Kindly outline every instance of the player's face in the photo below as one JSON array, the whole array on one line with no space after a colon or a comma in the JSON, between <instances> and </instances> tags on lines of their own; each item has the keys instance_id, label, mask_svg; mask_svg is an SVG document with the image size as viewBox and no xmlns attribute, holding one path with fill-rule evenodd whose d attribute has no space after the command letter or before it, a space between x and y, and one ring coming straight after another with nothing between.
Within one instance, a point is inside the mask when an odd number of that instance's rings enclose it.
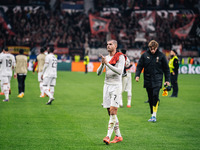
<instances>
[{"instance_id":1,"label":"player's face","mask_svg":"<svg viewBox=\"0 0 200 150\"><path fill-rule=\"evenodd\" d=\"M157 50L157 48L153 47L149 47L150 50L152 54L156 54L155 53Z\"/></svg>"},{"instance_id":2,"label":"player's face","mask_svg":"<svg viewBox=\"0 0 200 150\"><path fill-rule=\"evenodd\" d=\"M108 52L111 52L115 50L116 48L116 47L112 41L108 41L107 44L107 48Z\"/></svg>"}]
</instances>

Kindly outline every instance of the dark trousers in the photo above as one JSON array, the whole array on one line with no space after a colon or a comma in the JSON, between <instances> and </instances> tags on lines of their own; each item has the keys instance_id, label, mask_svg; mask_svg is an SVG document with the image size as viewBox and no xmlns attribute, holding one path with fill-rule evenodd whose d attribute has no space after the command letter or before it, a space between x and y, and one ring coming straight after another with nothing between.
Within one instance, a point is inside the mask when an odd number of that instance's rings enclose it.
<instances>
[{"instance_id":1,"label":"dark trousers","mask_svg":"<svg viewBox=\"0 0 200 150\"><path fill-rule=\"evenodd\" d=\"M26 75L22 74L17 74L18 85L18 89L19 95L22 91L24 94L25 88L25 83Z\"/></svg>"},{"instance_id":2,"label":"dark trousers","mask_svg":"<svg viewBox=\"0 0 200 150\"><path fill-rule=\"evenodd\" d=\"M85 66L85 73L88 73L87 63Z\"/></svg>"},{"instance_id":3,"label":"dark trousers","mask_svg":"<svg viewBox=\"0 0 200 150\"><path fill-rule=\"evenodd\" d=\"M156 87L154 88L146 88L146 90L148 95L150 110L151 114L153 114L153 106L157 106L156 105L159 100L159 95L160 87Z\"/></svg>"},{"instance_id":4,"label":"dark trousers","mask_svg":"<svg viewBox=\"0 0 200 150\"><path fill-rule=\"evenodd\" d=\"M173 90L172 96L176 96L177 98L178 94L178 85L177 81L178 77L178 74L173 75L171 74L170 78L171 76L171 83Z\"/></svg>"}]
</instances>

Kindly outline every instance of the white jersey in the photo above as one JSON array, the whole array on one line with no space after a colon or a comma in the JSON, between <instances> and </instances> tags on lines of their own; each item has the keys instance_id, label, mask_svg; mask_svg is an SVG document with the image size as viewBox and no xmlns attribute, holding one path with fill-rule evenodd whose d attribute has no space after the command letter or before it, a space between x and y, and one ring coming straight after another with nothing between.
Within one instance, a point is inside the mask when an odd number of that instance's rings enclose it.
<instances>
[{"instance_id":1,"label":"white jersey","mask_svg":"<svg viewBox=\"0 0 200 150\"><path fill-rule=\"evenodd\" d=\"M129 67L131 65L130 62L129 58L127 56L126 63L126 67ZM128 73L130 73L130 69L129 69L125 71Z\"/></svg>"},{"instance_id":2,"label":"white jersey","mask_svg":"<svg viewBox=\"0 0 200 150\"><path fill-rule=\"evenodd\" d=\"M0 55L1 69L1 76L12 76L12 71L14 68L16 64L15 59L13 55L8 53L6 54L4 54L4 53Z\"/></svg>"},{"instance_id":3,"label":"white jersey","mask_svg":"<svg viewBox=\"0 0 200 150\"><path fill-rule=\"evenodd\" d=\"M45 65L47 65L47 67L44 71L43 69L44 73L43 76L45 77L43 78L48 77L52 77L57 78L57 59L54 54L51 53L49 54L45 57Z\"/></svg>"},{"instance_id":4,"label":"white jersey","mask_svg":"<svg viewBox=\"0 0 200 150\"><path fill-rule=\"evenodd\" d=\"M2 64L0 64L0 78L2 75L2 70L1 67L2 69ZM0 59L2 54L3 56L3 52L0 53ZM2 62L1 61L1 63L2 63Z\"/></svg>"},{"instance_id":5,"label":"white jersey","mask_svg":"<svg viewBox=\"0 0 200 150\"><path fill-rule=\"evenodd\" d=\"M109 84L121 84L122 80L122 75L124 68L125 63L125 59L124 55L120 55L119 58L118 62L113 66L112 65L108 63L109 64L105 65L102 68L102 65L98 68L97 73L98 74L103 71L103 70L106 66L106 71L105 79L104 83ZM106 58L107 62L109 62L112 58L114 56L107 55Z\"/></svg>"}]
</instances>

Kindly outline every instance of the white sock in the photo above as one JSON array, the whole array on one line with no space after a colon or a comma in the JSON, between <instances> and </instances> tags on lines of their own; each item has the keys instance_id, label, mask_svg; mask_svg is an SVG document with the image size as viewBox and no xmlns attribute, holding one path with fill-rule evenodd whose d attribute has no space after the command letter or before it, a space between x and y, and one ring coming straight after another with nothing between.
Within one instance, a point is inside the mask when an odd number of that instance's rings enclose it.
<instances>
[{"instance_id":1,"label":"white sock","mask_svg":"<svg viewBox=\"0 0 200 150\"><path fill-rule=\"evenodd\" d=\"M116 123L114 127L114 129L116 136L121 137L121 134L119 128L119 123L117 115L116 117Z\"/></svg>"},{"instance_id":2,"label":"white sock","mask_svg":"<svg viewBox=\"0 0 200 150\"><path fill-rule=\"evenodd\" d=\"M156 112L153 112L152 117L156 117Z\"/></svg>"},{"instance_id":3,"label":"white sock","mask_svg":"<svg viewBox=\"0 0 200 150\"><path fill-rule=\"evenodd\" d=\"M119 100L120 98L119 105L122 106L123 106L122 94L120 94L119 98L120 96Z\"/></svg>"},{"instance_id":4,"label":"white sock","mask_svg":"<svg viewBox=\"0 0 200 150\"><path fill-rule=\"evenodd\" d=\"M127 104L127 105L131 105L131 96L127 96L129 97L126 99L128 99Z\"/></svg>"},{"instance_id":5,"label":"white sock","mask_svg":"<svg viewBox=\"0 0 200 150\"><path fill-rule=\"evenodd\" d=\"M50 86L50 92L53 97L54 95L54 86Z\"/></svg>"},{"instance_id":6,"label":"white sock","mask_svg":"<svg viewBox=\"0 0 200 150\"><path fill-rule=\"evenodd\" d=\"M9 88L8 84L4 84L3 87L3 92L5 96L5 99L9 99Z\"/></svg>"},{"instance_id":7,"label":"white sock","mask_svg":"<svg viewBox=\"0 0 200 150\"><path fill-rule=\"evenodd\" d=\"M46 86L44 86L44 93L48 95L51 100L53 97L50 92L48 87Z\"/></svg>"},{"instance_id":8,"label":"white sock","mask_svg":"<svg viewBox=\"0 0 200 150\"><path fill-rule=\"evenodd\" d=\"M109 119L108 130L107 135L111 140L111 138L115 124L116 124L116 115L110 115L110 121Z\"/></svg>"},{"instance_id":9,"label":"white sock","mask_svg":"<svg viewBox=\"0 0 200 150\"><path fill-rule=\"evenodd\" d=\"M41 95L45 95L44 94L43 82L40 82L40 87Z\"/></svg>"},{"instance_id":10,"label":"white sock","mask_svg":"<svg viewBox=\"0 0 200 150\"><path fill-rule=\"evenodd\" d=\"M10 87L10 83L8 83L9 89L10 91L11 85Z\"/></svg>"}]
</instances>

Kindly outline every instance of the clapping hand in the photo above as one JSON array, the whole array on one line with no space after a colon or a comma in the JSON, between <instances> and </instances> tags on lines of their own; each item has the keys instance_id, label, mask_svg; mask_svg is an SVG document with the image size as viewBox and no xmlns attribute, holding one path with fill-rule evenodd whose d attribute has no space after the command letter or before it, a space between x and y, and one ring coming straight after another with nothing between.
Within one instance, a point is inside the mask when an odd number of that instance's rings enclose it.
<instances>
[{"instance_id":1,"label":"clapping hand","mask_svg":"<svg viewBox=\"0 0 200 150\"><path fill-rule=\"evenodd\" d=\"M102 62L101 60L102 64L107 64L106 56L105 58L104 56L100 54L101 59L102 57Z\"/></svg>"}]
</instances>

